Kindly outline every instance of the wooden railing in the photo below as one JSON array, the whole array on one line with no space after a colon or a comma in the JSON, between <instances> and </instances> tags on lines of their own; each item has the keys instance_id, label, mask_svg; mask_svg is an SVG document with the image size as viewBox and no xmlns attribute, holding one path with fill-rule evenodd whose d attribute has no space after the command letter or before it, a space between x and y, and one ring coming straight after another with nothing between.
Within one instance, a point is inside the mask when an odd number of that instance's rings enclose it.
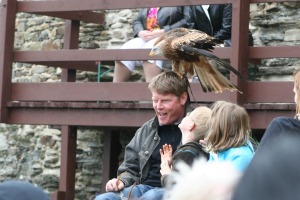
<instances>
[{"instance_id":1,"label":"wooden railing","mask_svg":"<svg viewBox=\"0 0 300 200\"><path fill-rule=\"evenodd\" d=\"M61 178L58 192L54 193L52 198L62 200L74 200L74 194L76 143L76 126L99 126L107 129L105 140L104 164L102 178L103 184L107 181L116 167L111 151L113 142L111 135L112 128L139 127L147 120L154 116L151 101L151 96L146 83L75 83L76 70L97 71L95 61L136 60L149 60L149 50L122 50L118 49L100 50L78 50L78 44L80 21L99 23L104 23L104 15L93 11L100 10L151 7L156 6L170 6L233 3L232 32L232 47L218 48L213 52L219 57L229 59L232 65L241 73L243 77L247 77L247 64L253 60L278 57L291 58L299 58L300 46L284 47L248 47L249 3L278 2L286 2L282 0L179 0L175 1L171 0L158 1L148 0L117 0L113 1L99 0L57 0L31 1L2 0L0 16L1 23L0 42L0 122L11 124L39 124L62 125L62 135ZM243 94L226 91L220 94L204 93L196 82L191 84L194 96L193 104L209 104L217 100L226 100L240 104L247 109L251 118L251 125L253 129L264 129L273 118L280 115L293 116L295 107L293 103L292 82L257 82L242 80L231 74L230 79L242 90ZM66 19L65 26L64 49L52 51L14 51L14 38L16 14L22 12L51 16ZM11 79L12 73L12 66L14 62L21 63L40 64L50 66L59 67L63 69L60 83L12 83Z\"/></svg>"}]
</instances>

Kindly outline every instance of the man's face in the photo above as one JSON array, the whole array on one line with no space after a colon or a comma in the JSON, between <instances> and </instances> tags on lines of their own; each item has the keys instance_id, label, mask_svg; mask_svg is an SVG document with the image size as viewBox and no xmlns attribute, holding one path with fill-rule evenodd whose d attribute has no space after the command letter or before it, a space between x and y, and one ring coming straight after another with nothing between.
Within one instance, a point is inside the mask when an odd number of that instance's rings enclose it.
<instances>
[{"instance_id":1,"label":"man's face","mask_svg":"<svg viewBox=\"0 0 300 200\"><path fill-rule=\"evenodd\" d=\"M160 125L167 125L172 124L177 121L184 116L185 105L187 98L187 94L185 93L180 96L182 97L177 97L176 95L172 94L160 94L152 91L152 95L153 107L155 111L159 121Z\"/></svg>"}]
</instances>

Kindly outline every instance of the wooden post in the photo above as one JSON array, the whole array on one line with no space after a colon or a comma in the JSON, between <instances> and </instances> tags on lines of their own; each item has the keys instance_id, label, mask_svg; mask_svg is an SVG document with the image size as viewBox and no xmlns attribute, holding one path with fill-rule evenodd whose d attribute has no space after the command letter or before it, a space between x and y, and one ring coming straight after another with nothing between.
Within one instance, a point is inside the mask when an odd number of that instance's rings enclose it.
<instances>
[{"instance_id":1,"label":"wooden post","mask_svg":"<svg viewBox=\"0 0 300 200\"><path fill-rule=\"evenodd\" d=\"M16 16L17 0L2 0L0 3L0 29L1 27L0 36L0 123L7 123L9 119L9 114L8 109L6 104L10 100L11 96L11 86L12 68L14 53L13 51L14 47L15 23Z\"/></svg>"},{"instance_id":2,"label":"wooden post","mask_svg":"<svg viewBox=\"0 0 300 200\"><path fill-rule=\"evenodd\" d=\"M231 62L232 66L236 68L241 74L243 78L243 81L236 76L231 73L230 77L231 81L237 85L243 93L243 94L236 92L233 95L234 99L239 105L243 105L247 97L246 88L247 81L248 61L248 43L249 21L249 4L250 4L249 0L233 0L232 7L232 53Z\"/></svg>"}]
</instances>

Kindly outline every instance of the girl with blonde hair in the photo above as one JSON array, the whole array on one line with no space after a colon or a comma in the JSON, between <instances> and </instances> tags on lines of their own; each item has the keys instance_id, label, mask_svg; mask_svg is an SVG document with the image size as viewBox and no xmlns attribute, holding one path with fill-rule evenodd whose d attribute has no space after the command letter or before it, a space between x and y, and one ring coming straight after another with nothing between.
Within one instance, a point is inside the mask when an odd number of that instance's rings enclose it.
<instances>
[{"instance_id":1,"label":"girl with blonde hair","mask_svg":"<svg viewBox=\"0 0 300 200\"><path fill-rule=\"evenodd\" d=\"M230 161L234 165L237 170L241 171L241 172L245 170L253 157L254 153L253 147L250 141L250 126L249 117L247 111L242 107L236 104L224 101L217 101L212 107L212 112L209 129L206 139L207 145L207 149L210 154L209 161Z\"/></svg>"}]
</instances>

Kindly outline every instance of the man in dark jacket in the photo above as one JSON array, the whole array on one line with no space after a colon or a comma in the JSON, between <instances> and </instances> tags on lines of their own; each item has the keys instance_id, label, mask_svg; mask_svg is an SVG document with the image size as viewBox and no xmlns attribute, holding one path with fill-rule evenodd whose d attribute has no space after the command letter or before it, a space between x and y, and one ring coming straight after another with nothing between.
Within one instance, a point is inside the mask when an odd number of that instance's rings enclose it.
<instances>
[{"instance_id":1,"label":"man in dark jacket","mask_svg":"<svg viewBox=\"0 0 300 200\"><path fill-rule=\"evenodd\" d=\"M215 4L211 5L199 5L190 7L191 15L190 13L191 19L190 17L191 22L190 23L194 25L192 28L205 32L209 35L219 39L224 40L224 46L231 46L231 39L232 17L232 4ZM253 38L251 33L249 30L249 45L253 47Z\"/></svg>"},{"instance_id":2,"label":"man in dark jacket","mask_svg":"<svg viewBox=\"0 0 300 200\"><path fill-rule=\"evenodd\" d=\"M185 116L188 104L188 83L186 80L182 79L173 71L166 72L163 72L152 79L148 87L152 94L153 107L155 111L156 116L145 123L142 127L138 129L135 135L125 149L124 161L118 169L118 178L111 179L107 182L106 187L107 192L96 197L96 200L102 200L107 199L114 200L129 199L127 198L136 199L151 200L156 198L161 188L161 181L160 166L161 160L159 151L165 143L171 144L175 150L180 143L181 139L181 133L178 127L178 125L183 117Z\"/></svg>"}]
</instances>

